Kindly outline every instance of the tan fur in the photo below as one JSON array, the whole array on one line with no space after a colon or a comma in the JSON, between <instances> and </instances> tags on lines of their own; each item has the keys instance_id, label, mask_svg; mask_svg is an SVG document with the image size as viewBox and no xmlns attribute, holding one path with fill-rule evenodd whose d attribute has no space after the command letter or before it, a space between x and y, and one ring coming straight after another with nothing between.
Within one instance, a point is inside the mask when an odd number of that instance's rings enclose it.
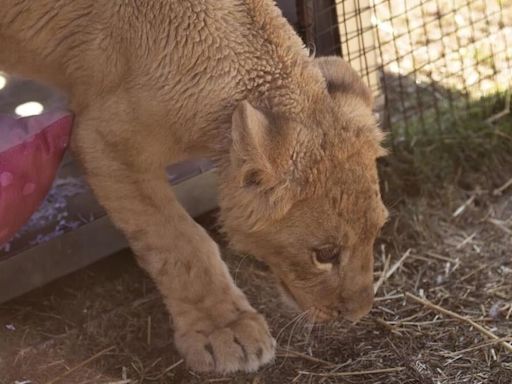
<instances>
[{"instance_id":1,"label":"tan fur","mask_svg":"<svg viewBox=\"0 0 512 384\"><path fill-rule=\"evenodd\" d=\"M350 67L339 58L312 59L271 0L36 0L3 0L0 16L0 69L52 83L66 91L77 117L73 135L73 147L95 192L117 226L124 231L141 264L154 279L174 320L176 345L191 368L202 371L254 370L274 357L274 343L264 319L251 306L241 291L236 287L220 257L216 243L185 213L166 182L164 167L174 161L207 156L218 163L220 182L220 201L223 226L234 247L249 252L268 263L294 301L316 321L340 315L355 320L369 311L372 300L372 246L386 213L380 199L375 161L381 153L380 136L372 115L370 93ZM319 267L313 249L327 245L341 251L341 261Z\"/></svg>"}]
</instances>

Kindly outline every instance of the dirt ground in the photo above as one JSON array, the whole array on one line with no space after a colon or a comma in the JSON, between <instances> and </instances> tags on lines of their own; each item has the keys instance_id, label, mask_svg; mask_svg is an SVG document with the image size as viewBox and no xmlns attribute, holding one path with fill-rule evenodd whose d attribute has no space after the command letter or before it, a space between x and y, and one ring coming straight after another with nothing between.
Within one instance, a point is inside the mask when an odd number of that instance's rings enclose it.
<instances>
[{"instance_id":1,"label":"dirt ground","mask_svg":"<svg viewBox=\"0 0 512 384\"><path fill-rule=\"evenodd\" d=\"M247 294L255 307L266 315L279 346L277 361L254 374L223 377L199 376L189 371L173 347L171 327L163 305L153 283L136 265L129 249L40 289L0 306L0 384L173 383L193 384L198 383L379 383L512 384L512 348L504 344L512 340L512 192L511 183L487 190L477 187L469 191L448 192L439 200L417 198L392 205L393 216L376 248L376 280L380 286L374 308L369 316L356 325L339 322L319 327L311 327L282 306L267 269L249 257L242 257L225 250L224 254L235 279ZM214 228L211 215L201 221L207 228ZM463 317L458 319L442 310L449 310Z\"/></svg>"}]
</instances>

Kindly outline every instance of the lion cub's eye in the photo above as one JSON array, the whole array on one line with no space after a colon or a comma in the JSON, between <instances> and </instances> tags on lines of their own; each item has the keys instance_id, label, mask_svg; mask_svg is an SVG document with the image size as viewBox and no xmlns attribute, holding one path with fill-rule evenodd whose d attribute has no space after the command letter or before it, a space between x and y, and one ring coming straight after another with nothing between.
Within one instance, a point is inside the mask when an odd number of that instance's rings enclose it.
<instances>
[{"instance_id":1,"label":"lion cub's eye","mask_svg":"<svg viewBox=\"0 0 512 384\"><path fill-rule=\"evenodd\" d=\"M314 261L317 266L322 269L326 269L325 266L331 266L339 263L340 259L341 250L339 246L335 245L328 245L320 247L313 249L313 253Z\"/></svg>"}]
</instances>

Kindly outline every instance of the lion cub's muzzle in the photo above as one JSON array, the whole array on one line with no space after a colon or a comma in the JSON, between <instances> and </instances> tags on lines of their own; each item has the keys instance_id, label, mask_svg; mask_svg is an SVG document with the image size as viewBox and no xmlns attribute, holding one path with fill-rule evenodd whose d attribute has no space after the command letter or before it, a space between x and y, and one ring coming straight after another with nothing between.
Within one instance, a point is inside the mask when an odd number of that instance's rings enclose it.
<instances>
[{"instance_id":1,"label":"lion cub's muzzle","mask_svg":"<svg viewBox=\"0 0 512 384\"><path fill-rule=\"evenodd\" d=\"M374 295L373 286L371 285L364 288L359 289L353 296L344 298L341 303L338 307L340 314L340 316L344 318L353 322L356 322L366 315L371 311L373 304L374 299Z\"/></svg>"},{"instance_id":2,"label":"lion cub's muzzle","mask_svg":"<svg viewBox=\"0 0 512 384\"><path fill-rule=\"evenodd\" d=\"M324 322L339 319L345 319L353 322L357 322L371 311L374 298L373 287L359 290L355 296L351 297L342 298L340 302L330 307L313 307L311 310L311 320L315 322Z\"/></svg>"},{"instance_id":3,"label":"lion cub's muzzle","mask_svg":"<svg viewBox=\"0 0 512 384\"><path fill-rule=\"evenodd\" d=\"M306 301L301 301L287 285L284 281L280 280L280 284L281 292L286 302L292 305L294 309L304 311L308 313L309 320L314 323L321 323L338 319L345 319L352 322L356 322L369 313L373 305L374 296L373 285L350 292L345 292L346 295L338 296L336 301L331 304L316 304L319 303L325 303L325 297L318 298L318 300L312 300L311 297Z\"/></svg>"}]
</instances>

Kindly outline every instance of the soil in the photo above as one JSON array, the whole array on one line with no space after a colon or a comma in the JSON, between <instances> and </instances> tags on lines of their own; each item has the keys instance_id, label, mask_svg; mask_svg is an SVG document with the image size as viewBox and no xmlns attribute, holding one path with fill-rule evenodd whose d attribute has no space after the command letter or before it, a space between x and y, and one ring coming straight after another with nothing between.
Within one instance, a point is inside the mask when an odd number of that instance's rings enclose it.
<instances>
[{"instance_id":1,"label":"soil","mask_svg":"<svg viewBox=\"0 0 512 384\"><path fill-rule=\"evenodd\" d=\"M0 306L0 384L173 383L193 384L198 383L413 383L491 383L510 384L512 380L512 353L499 343L512 342L512 191L510 187L500 192L499 188L443 194L441 199L420 198L403 202L393 208L394 213L376 248L376 281L381 278L383 268L389 277L383 278L372 313L356 325L340 322L313 328L283 306L266 267L249 257L243 257L224 249L224 256L236 281L244 290L256 308L265 314L279 345L277 361L256 373L219 377L198 375L188 370L173 346L172 331L165 309L153 283L136 264L128 249L87 268ZM470 324L417 302L414 298L424 299L473 321L494 334L499 340L491 340ZM213 213L200 222L208 228L215 228ZM212 235L222 242L214 230Z\"/></svg>"}]
</instances>

